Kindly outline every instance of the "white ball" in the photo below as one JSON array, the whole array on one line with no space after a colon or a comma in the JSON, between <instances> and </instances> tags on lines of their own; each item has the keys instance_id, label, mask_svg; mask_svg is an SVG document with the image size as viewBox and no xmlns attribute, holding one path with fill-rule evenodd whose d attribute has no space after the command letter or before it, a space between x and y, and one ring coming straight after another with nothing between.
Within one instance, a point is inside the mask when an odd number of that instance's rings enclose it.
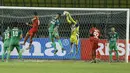
<instances>
[{"instance_id":1,"label":"white ball","mask_svg":"<svg viewBox=\"0 0 130 73\"><path fill-rule=\"evenodd\" d=\"M70 12L64 11L63 14L64 15L68 14Z\"/></svg>"},{"instance_id":2,"label":"white ball","mask_svg":"<svg viewBox=\"0 0 130 73\"><path fill-rule=\"evenodd\" d=\"M27 23L26 21L26 25L30 25Z\"/></svg>"}]
</instances>

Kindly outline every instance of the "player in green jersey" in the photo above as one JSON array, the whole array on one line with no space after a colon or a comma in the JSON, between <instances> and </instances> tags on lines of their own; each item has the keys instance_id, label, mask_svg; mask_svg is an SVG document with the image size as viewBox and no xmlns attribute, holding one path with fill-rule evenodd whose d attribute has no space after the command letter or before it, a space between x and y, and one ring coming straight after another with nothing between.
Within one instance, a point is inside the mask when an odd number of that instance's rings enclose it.
<instances>
[{"instance_id":1,"label":"player in green jersey","mask_svg":"<svg viewBox=\"0 0 130 73\"><path fill-rule=\"evenodd\" d=\"M2 62L4 62L4 58L7 50L9 47L10 41L11 31L10 33L10 28L8 27L5 31L3 35L3 40L4 44L2 56Z\"/></svg>"},{"instance_id":2,"label":"player in green jersey","mask_svg":"<svg viewBox=\"0 0 130 73\"><path fill-rule=\"evenodd\" d=\"M58 51L56 47L55 39L57 39L59 44L60 44L60 45L62 49L62 52L64 50L62 44L62 43L59 36L58 29L60 24L59 19L61 16L60 12L59 14L58 12L55 18L54 16L48 25L50 27L48 29L49 33L49 37L55 50L54 54L56 54Z\"/></svg>"},{"instance_id":3,"label":"player in green jersey","mask_svg":"<svg viewBox=\"0 0 130 73\"><path fill-rule=\"evenodd\" d=\"M110 62L112 62L112 51L114 50L116 53L116 57L118 62L119 60L118 51L117 44L119 37L118 33L116 32L114 27L111 28L111 33L110 31L108 36L109 46L109 52Z\"/></svg>"},{"instance_id":4,"label":"player in green jersey","mask_svg":"<svg viewBox=\"0 0 130 73\"><path fill-rule=\"evenodd\" d=\"M22 31L20 30L16 27L14 27L11 31L11 35L10 44L7 55L7 62L9 60L11 51L13 51L14 48L16 48L19 55L19 57L22 61L22 50L20 50L20 46L19 43L22 38Z\"/></svg>"}]
</instances>

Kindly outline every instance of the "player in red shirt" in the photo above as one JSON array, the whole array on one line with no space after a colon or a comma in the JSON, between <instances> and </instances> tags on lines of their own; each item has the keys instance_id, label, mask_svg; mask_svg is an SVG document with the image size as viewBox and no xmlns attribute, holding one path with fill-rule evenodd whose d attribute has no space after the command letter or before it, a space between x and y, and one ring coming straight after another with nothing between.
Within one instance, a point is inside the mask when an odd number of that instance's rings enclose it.
<instances>
[{"instance_id":1,"label":"player in red shirt","mask_svg":"<svg viewBox=\"0 0 130 73\"><path fill-rule=\"evenodd\" d=\"M29 37L30 37L30 43L28 48L27 49L27 50L30 49L32 44L33 40L32 40L35 34L37 33L39 25L40 25L40 22L38 16L37 17L37 12L34 12L34 16L32 20L32 24L25 23L28 25L32 27L27 33L25 38L24 41L23 45L25 45L25 44Z\"/></svg>"},{"instance_id":2,"label":"player in red shirt","mask_svg":"<svg viewBox=\"0 0 130 73\"><path fill-rule=\"evenodd\" d=\"M90 32L90 39L92 50L92 63L96 63L96 51L98 48L98 43L100 35L100 31L97 29L95 25L92 25L92 27L89 32Z\"/></svg>"}]
</instances>

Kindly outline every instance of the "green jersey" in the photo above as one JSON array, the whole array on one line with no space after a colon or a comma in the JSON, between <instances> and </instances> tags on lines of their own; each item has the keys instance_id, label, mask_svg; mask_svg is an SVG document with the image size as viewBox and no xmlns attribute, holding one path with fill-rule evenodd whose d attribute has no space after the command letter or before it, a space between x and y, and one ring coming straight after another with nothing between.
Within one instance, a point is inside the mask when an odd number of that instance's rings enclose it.
<instances>
[{"instance_id":1,"label":"green jersey","mask_svg":"<svg viewBox=\"0 0 130 73\"><path fill-rule=\"evenodd\" d=\"M48 28L49 32L53 32L55 28L55 27L60 25L59 19L52 18L51 22L50 20L49 29ZM58 31L58 28L57 29Z\"/></svg>"},{"instance_id":2,"label":"green jersey","mask_svg":"<svg viewBox=\"0 0 130 73\"><path fill-rule=\"evenodd\" d=\"M18 44L20 40L20 37L22 33L22 31L15 27L15 29L14 27L11 31L11 44Z\"/></svg>"},{"instance_id":3,"label":"green jersey","mask_svg":"<svg viewBox=\"0 0 130 73\"><path fill-rule=\"evenodd\" d=\"M116 43L119 37L118 33L116 32L112 33L114 32L110 32L108 36L109 43L113 42Z\"/></svg>"},{"instance_id":4,"label":"green jersey","mask_svg":"<svg viewBox=\"0 0 130 73\"><path fill-rule=\"evenodd\" d=\"M3 35L4 46L4 50L5 52L8 46L9 48L11 34L10 29L9 29L5 30L5 31Z\"/></svg>"},{"instance_id":5,"label":"green jersey","mask_svg":"<svg viewBox=\"0 0 130 73\"><path fill-rule=\"evenodd\" d=\"M4 43L6 40L10 40L11 33L10 30L5 30L4 35Z\"/></svg>"}]
</instances>

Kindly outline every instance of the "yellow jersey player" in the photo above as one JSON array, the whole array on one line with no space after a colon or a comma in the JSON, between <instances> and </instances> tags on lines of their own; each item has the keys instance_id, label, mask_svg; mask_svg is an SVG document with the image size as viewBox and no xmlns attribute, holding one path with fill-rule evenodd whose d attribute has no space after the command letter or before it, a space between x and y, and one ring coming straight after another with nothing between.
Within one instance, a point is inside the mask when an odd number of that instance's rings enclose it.
<instances>
[{"instance_id":1,"label":"yellow jersey player","mask_svg":"<svg viewBox=\"0 0 130 73\"><path fill-rule=\"evenodd\" d=\"M78 21L73 19L70 14L69 12L65 11L64 10L64 15L66 15L66 19L69 24L71 24L71 34L70 38L71 46L70 54L74 53L73 52L73 45L76 45L76 51L75 56L78 52L78 48L79 36L79 26Z\"/></svg>"}]
</instances>

